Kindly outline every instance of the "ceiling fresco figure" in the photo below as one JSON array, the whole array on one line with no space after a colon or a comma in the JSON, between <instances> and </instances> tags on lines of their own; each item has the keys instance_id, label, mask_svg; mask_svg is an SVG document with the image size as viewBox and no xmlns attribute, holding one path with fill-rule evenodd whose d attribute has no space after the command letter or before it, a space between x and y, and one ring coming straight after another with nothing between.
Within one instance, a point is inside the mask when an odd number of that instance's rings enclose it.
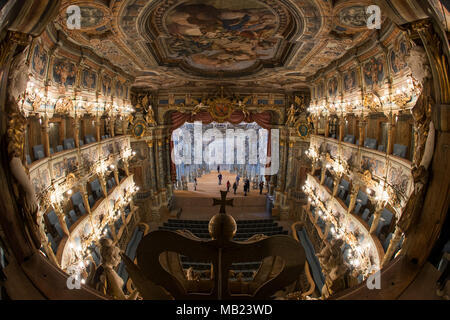
<instances>
[{"instance_id":1,"label":"ceiling fresco figure","mask_svg":"<svg viewBox=\"0 0 450 320\"><path fill-rule=\"evenodd\" d=\"M274 14L267 8L254 1L244 2L235 0L224 2L212 0L202 2L190 1L179 6L169 13L166 22L168 31L173 37L168 44L173 58L182 58L197 67L211 69L238 70L248 67L253 64L259 59L269 59L274 56L277 40L273 36L277 28L277 20Z\"/></svg>"}]
</instances>

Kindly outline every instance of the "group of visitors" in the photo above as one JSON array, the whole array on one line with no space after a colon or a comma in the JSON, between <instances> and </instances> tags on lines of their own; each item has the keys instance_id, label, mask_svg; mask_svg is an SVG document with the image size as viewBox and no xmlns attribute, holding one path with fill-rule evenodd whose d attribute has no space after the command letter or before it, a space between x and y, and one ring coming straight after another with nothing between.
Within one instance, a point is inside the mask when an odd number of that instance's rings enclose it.
<instances>
[{"instance_id":1,"label":"group of visitors","mask_svg":"<svg viewBox=\"0 0 450 320\"><path fill-rule=\"evenodd\" d=\"M235 195L239 186L240 179L241 179L239 174L237 174L235 181L232 186L229 180L228 179L226 184L227 190L229 193L231 186ZM247 177L244 181L244 194L246 197L249 192L250 194L250 181ZM218 166L217 169L219 174L218 175L218 185L222 185L223 176L220 172L220 166ZM262 180L259 184L259 187L260 195L262 194L264 186L264 182ZM197 190L198 182L197 183L197 178L195 176L193 185L195 191Z\"/></svg>"}]
</instances>

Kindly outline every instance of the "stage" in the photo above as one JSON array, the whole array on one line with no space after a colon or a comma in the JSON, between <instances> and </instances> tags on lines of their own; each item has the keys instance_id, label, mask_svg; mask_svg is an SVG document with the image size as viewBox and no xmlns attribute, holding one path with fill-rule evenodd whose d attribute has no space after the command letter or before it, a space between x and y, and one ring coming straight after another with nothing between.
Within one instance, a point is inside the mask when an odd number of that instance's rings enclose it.
<instances>
[{"instance_id":1,"label":"stage","mask_svg":"<svg viewBox=\"0 0 450 320\"><path fill-rule=\"evenodd\" d=\"M176 190L174 193L174 200L175 208L182 208L181 219L194 219L207 220L219 212L219 207L212 207L213 198L220 199L220 190L227 191L226 185L229 180L231 184L230 191L227 195L227 199L234 199L233 207L226 207L227 213L232 215L236 219L259 219L270 218L270 215L266 213L266 188L264 187L262 195L259 194L259 190L252 189L252 182L250 182L250 193L245 197L243 188L244 184L243 178L241 177L236 195L234 195L232 186L237 176L227 171L222 171L222 185L218 185L218 171L213 171L212 173L204 175L198 179L197 191L194 191L194 183L188 183L188 191Z\"/></svg>"}]
</instances>

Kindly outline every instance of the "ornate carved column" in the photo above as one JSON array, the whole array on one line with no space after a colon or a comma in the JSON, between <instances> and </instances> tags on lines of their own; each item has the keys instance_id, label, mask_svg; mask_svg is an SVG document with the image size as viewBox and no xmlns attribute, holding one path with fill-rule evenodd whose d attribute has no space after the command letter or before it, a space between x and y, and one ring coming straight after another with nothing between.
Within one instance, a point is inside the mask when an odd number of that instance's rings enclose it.
<instances>
[{"instance_id":1,"label":"ornate carved column","mask_svg":"<svg viewBox=\"0 0 450 320\"><path fill-rule=\"evenodd\" d=\"M335 196L336 198L339 189L339 185L341 180L341 177L337 176L336 176L334 181L333 192L332 194L334 198Z\"/></svg>"},{"instance_id":2,"label":"ornate carved column","mask_svg":"<svg viewBox=\"0 0 450 320\"><path fill-rule=\"evenodd\" d=\"M384 267L391 259L400 242L402 234L401 230L397 227L396 228L389 244L389 246L383 258L383 260L380 267Z\"/></svg>"},{"instance_id":3,"label":"ornate carved column","mask_svg":"<svg viewBox=\"0 0 450 320\"><path fill-rule=\"evenodd\" d=\"M106 197L108 193L107 194L106 182L104 174L99 174L98 176L99 180L102 190L103 193L105 197Z\"/></svg>"},{"instance_id":4,"label":"ornate carved column","mask_svg":"<svg viewBox=\"0 0 450 320\"><path fill-rule=\"evenodd\" d=\"M74 139L76 148L79 148L80 146L79 140L80 132L80 122L78 118L76 117L71 121L73 122L74 134Z\"/></svg>"},{"instance_id":5,"label":"ornate carved column","mask_svg":"<svg viewBox=\"0 0 450 320\"><path fill-rule=\"evenodd\" d=\"M315 116L313 120L314 128L314 134L317 135L318 135L319 131L318 125L319 123L317 115L316 118Z\"/></svg>"},{"instance_id":6,"label":"ornate carved column","mask_svg":"<svg viewBox=\"0 0 450 320\"><path fill-rule=\"evenodd\" d=\"M356 201L360 186L354 184L352 187L350 197L350 202L348 208L348 213L349 213L353 212L354 206L355 208Z\"/></svg>"},{"instance_id":7,"label":"ornate carved column","mask_svg":"<svg viewBox=\"0 0 450 320\"><path fill-rule=\"evenodd\" d=\"M361 120L358 125L359 127L359 146L363 146L364 145L365 133L365 129L366 123L362 117Z\"/></svg>"},{"instance_id":8,"label":"ornate carved column","mask_svg":"<svg viewBox=\"0 0 450 320\"><path fill-rule=\"evenodd\" d=\"M382 211L384 208L381 201L380 200L377 204L375 213L374 214L374 219L370 228L370 233L372 234L376 232L378 225L380 221Z\"/></svg>"},{"instance_id":9,"label":"ornate carved column","mask_svg":"<svg viewBox=\"0 0 450 320\"><path fill-rule=\"evenodd\" d=\"M326 177L326 167L324 166L322 166L321 171L321 175L320 184L323 185L325 181Z\"/></svg>"},{"instance_id":10,"label":"ornate carved column","mask_svg":"<svg viewBox=\"0 0 450 320\"><path fill-rule=\"evenodd\" d=\"M280 150L282 153L282 158L280 162L280 172L279 177L280 181L279 185L279 189L282 193L285 189L286 185L287 171L286 172L287 167L288 147L289 147L288 140L286 132L286 130L281 131L283 132L282 136L280 140Z\"/></svg>"},{"instance_id":11,"label":"ornate carved column","mask_svg":"<svg viewBox=\"0 0 450 320\"><path fill-rule=\"evenodd\" d=\"M122 121L122 134L125 135L127 134L128 123L128 119L124 118Z\"/></svg>"},{"instance_id":12,"label":"ornate carved column","mask_svg":"<svg viewBox=\"0 0 450 320\"><path fill-rule=\"evenodd\" d=\"M284 192L288 192L292 179L293 174L292 169L293 149L294 144L293 142L289 142L289 146L287 162L286 171L286 180Z\"/></svg>"},{"instance_id":13,"label":"ornate carved column","mask_svg":"<svg viewBox=\"0 0 450 320\"><path fill-rule=\"evenodd\" d=\"M162 141L158 139L155 152L156 158L156 162L157 182L158 189L161 190L164 188L164 182L162 178L163 177L162 172L162 167L161 169L162 163L162 150L161 152L162 146Z\"/></svg>"},{"instance_id":14,"label":"ornate carved column","mask_svg":"<svg viewBox=\"0 0 450 320\"><path fill-rule=\"evenodd\" d=\"M330 122L328 121L330 121L330 117L327 115L325 118L325 137L329 137Z\"/></svg>"},{"instance_id":15,"label":"ornate carved column","mask_svg":"<svg viewBox=\"0 0 450 320\"><path fill-rule=\"evenodd\" d=\"M65 235L68 236L70 235L67 225L64 218L65 218L65 216L61 207L59 203L56 203L52 205L57 216L58 220Z\"/></svg>"},{"instance_id":16,"label":"ornate carved column","mask_svg":"<svg viewBox=\"0 0 450 320\"><path fill-rule=\"evenodd\" d=\"M154 146L153 141L146 142L149 149L149 159L151 175L151 180L150 187L153 192L154 192L155 188L157 188L156 175L155 163L154 152Z\"/></svg>"},{"instance_id":17,"label":"ornate carved column","mask_svg":"<svg viewBox=\"0 0 450 320\"><path fill-rule=\"evenodd\" d=\"M343 141L345 129L345 120L342 114L340 118L339 116L339 141Z\"/></svg>"},{"instance_id":18,"label":"ornate carved column","mask_svg":"<svg viewBox=\"0 0 450 320\"><path fill-rule=\"evenodd\" d=\"M46 116L42 119L41 128L41 132L42 144L43 142L45 156L48 157L50 156L50 151L49 132L49 122L47 117Z\"/></svg>"},{"instance_id":19,"label":"ornate carved column","mask_svg":"<svg viewBox=\"0 0 450 320\"><path fill-rule=\"evenodd\" d=\"M126 158L122 159L123 164L123 168L127 177L130 176L129 167L128 159L124 159Z\"/></svg>"},{"instance_id":20,"label":"ornate carved column","mask_svg":"<svg viewBox=\"0 0 450 320\"><path fill-rule=\"evenodd\" d=\"M96 131L96 138L97 142L101 141L101 121L99 116L97 116L95 121Z\"/></svg>"},{"instance_id":21,"label":"ornate carved column","mask_svg":"<svg viewBox=\"0 0 450 320\"><path fill-rule=\"evenodd\" d=\"M109 128L111 137L114 137L115 135L115 117L111 117L109 123Z\"/></svg>"},{"instance_id":22,"label":"ornate carved column","mask_svg":"<svg viewBox=\"0 0 450 320\"><path fill-rule=\"evenodd\" d=\"M168 187L169 193L170 196L172 192L172 186L173 186L172 182L171 169L171 162L172 160L170 146L170 137L167 137L166 140L166 164L167 168L166 175L166 179L167 179L166 183ZM197 177L197 168L195 172L195 177Z\"/></svg>"},{"instance_id":23,"label":"ornate carved column","mask_svg":"<svg viewBox=\"0 0 450 320\"><path fill-rule=\"evenodd\" d=\"M114 176L116 184L117 185L119 185L120 182L119 177L119 172L117 167L115 167L114 172Z\"/></svg>"},{"instance_id":24,"label":"ornate carved column","mask_svg":"<svg viewBox=\"0 0 450 320\"><path fill-rule=\"evenodd\" d=\"M388 137L387 148L386 150L387 154L392 154L393 150L394 139L394 135L395 125L392 123L388 123L387 127L388 131Z\"/></svg>"},{"instance_id":25,"label":"ornate carved column","mask_svg":"<svg viewBox=\"0 0 450 320\"><path fill-rule=\"evenodd\" d=\"M87 188L85 184L86 183L82 183L80 187L81 194L83 199L84 205L89 215L91 215L91 210L89 202Z\"/></svg>"}]
</instances>

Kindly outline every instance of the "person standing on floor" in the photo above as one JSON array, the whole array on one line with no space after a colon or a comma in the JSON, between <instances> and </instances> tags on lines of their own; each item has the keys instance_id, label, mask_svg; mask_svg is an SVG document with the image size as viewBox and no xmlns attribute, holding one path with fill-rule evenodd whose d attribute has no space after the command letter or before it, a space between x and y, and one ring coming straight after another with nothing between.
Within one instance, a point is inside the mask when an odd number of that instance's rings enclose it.
<instances>
[{"instance_id":1,"label":"person standing on floor","mask_svg":"<svg viewBox=\"0 0 450 320\"><path fill-rule=\"evenodd\" d=\"M220 172L218 176L219 182L218 184L221 185L222 179L223 178L221 173Z\"/></svg>"},{"instance_id":2,"label":"person standing on floor","mask_svg":"<svg viewBox=\"0 0 450 320\"><path fill-rule=\"evenodd\" d=\"M240 177L239 174L236 176L236 185L239 186Z\"/></svg>"},{"instance_id":3,"label":"person standing on floor","mask_svg":"<svg viewBox=\"0 0 450 320\"><path fill-rule=\"evenodd\" d=\"M197 184L197 178L194 178L194 189L196 192Z\"/></svg>"},{"instance_id":4,"label":"person standing on floor","mask_svg":"<svg viewBox=\"0 0 450 320\"><path fill-rule=\"evenodd\" d=\"M246 183L247 187L247 191L249 194L250 190L250 181L247 177L245 184Z\"/></svg>"},{"instance_id":5,"label":"person standing on floor","mask_svg":"<svg viewBox=\"0 0 450 320\"><path fill-rule=\"evenodd\" d=\"M234 195L235 194L236 194L237 189L237 185L235 181L233 184Z\"/></svg>"},{"instance_id":6,"label":"person standing on floor","mask_svg":"<svg viewBox=\"0 0 450 320\"><path fill-rule=\"evenodd\" d=\"M218 165L217 168L218 173L220 173L220 165Z\"/></svg>"},{"instance_id":7,"label":"person standing on floor","mask_svg":"<svg viewBox=\"0 0 450 320\"><path fill-rule=\"evenodd\" d=\"M262 181L259 183L260 195L262 195L262 193L264 186L264 182Z\"/></svg>"},{"instance_id":8,"label":"person standing on floor","mask_svg":"<svg viewBox=\"0 0 450 320\"><path fill-rule=\"evenodd\" d=\"M227 187L227 191L228 193L231 186L231 184L229 180L228 180L226 185Z\"/></svg>"}]
</instances>

